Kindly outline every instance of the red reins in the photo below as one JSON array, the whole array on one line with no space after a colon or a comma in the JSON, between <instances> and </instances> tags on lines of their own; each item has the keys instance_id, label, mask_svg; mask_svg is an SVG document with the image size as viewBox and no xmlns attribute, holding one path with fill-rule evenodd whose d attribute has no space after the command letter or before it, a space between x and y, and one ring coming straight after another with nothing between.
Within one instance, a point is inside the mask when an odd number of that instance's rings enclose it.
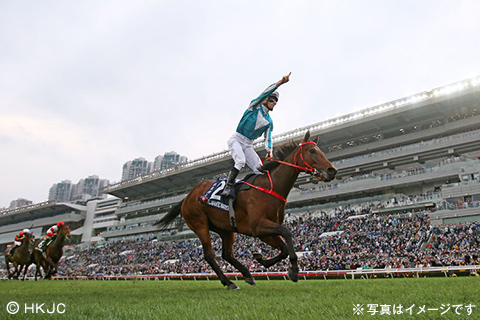
<instances>
[{"instance_id":1,"label":"red reins","mask_svg":"<svg viewBox=\"0 0 480 320\"><path fill-rule=\"evenodd\" d=\"M295 168L299 171L303 171L307 173L313 174L315 172L315 168L314 168L305 161L303 155L303 145L310 144L315 144L315 141L308 141L306 142L301 142L299 145L300 147L294 157L294 163L291 163L271 158L262 158L265 160L273 161ZM270 184L270 190L265 188L253 185L247 182L243 181L242 182L248 185L253 188L271 195L279 199L286 205L287 200L281 195L273 191L273 183L271 177L270 172L266 172L269 178ZM306 166L304 167L295 164L297 161L297 157L300 153L300 158Z\"/></svg>"},{"instance_id":2,"label":"red reins","mask_svg":"<svg viewBox=\"0 0 480 320\"><path fill-rule=\"evenodd\" d=\"M269 178L271 187L270 190L265 188L253 185L247 182L243 181L242 182L248 185L253 188L271 195L274 196L279 199L285 204L286 204L287 200L281 195L273 191L273 183L271 177L270 172L267 172L267 174Z\"/></svg>"}]
</instances>

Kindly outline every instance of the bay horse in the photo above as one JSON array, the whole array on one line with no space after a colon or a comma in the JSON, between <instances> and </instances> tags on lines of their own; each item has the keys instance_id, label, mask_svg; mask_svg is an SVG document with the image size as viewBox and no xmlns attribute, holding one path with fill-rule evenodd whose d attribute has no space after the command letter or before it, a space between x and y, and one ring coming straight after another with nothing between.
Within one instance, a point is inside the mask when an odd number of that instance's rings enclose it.
<instances>
[{"instance_id":1,"label":"bay horse","mask_svg":"<svg viewBox=\"0 0 480 320\"><path fill-rule=\"evenodd\" d=\"M28 267L30 264L30 254L29 247L34 238L33 234L25 233L25 237L23 238L19 247L15 248L13 255L10 255L9 252L10 249L13 245L8 246L5 252L5 260L7 271L8 279L15 278L13 279L18 279L24 267L23 281L25 278ZM15 270L13 273L10 273L10 262L11 262Z\"/></svg>"},{"instance_id":2,"label":"bay horse","mask_svg":"<svg viewBox=\"0 0 480 320\"><path fill-rule=\"evenodd\" d=\"M236 224L236 231L231 225L228 213L208 205L198 200L213 184L214 180L206 180L197 184L182 201L176 204L163 218L155 223L163 230L167 229L180 214L191 230L195 232L202 244L205 259L217 275L222 284L231 290L239 289L237 285L228 279L219 267L211 244L210 231L217 233L222 238L222 258L239 270L248 284L255 285L253 277L247 267L241 264L233 255L233 247L236 232L249 236L256 237L271 246L280 250L279 255L265 260L261 254L254 254L254 258L262 265L267 268L288 257L291 265L288 271L289 278L294 282L298 282L298 259L295 252L291 232L282 224L284 219L286 199L300 172L306 172L316 177L318 181L329 182L335 178L337 170L327 158L317 145L317 138L310 142L310 132L306 132L302 143L298 145L292 141L278 148L276 154L277 160L266 162L261 168L264 173L254 178L253 185L263 189L263 192L255 187L239 192L234 205Z\"/></svg>"},{"instance_id":3,"label":"bay horse","mask_svg":"<svg viewBox=\"0 0 480 320\"><path fill-rule=\"evenodd\" d=\"M41 276L41 272L40 268L43 268L45 274L43 279L50 279L57 272L59 261L63 255L63 248L65 239L70 237L70 229L68 225L63 225L58 227L58 231L55 239L49 244L45 250L45 255L40 251L36 249L37 245L40 240L36 241L34 249L32 253L33 258L32 259L36 265L35 280L37 280L37 276Z\"/></svg>"}]
</instances>

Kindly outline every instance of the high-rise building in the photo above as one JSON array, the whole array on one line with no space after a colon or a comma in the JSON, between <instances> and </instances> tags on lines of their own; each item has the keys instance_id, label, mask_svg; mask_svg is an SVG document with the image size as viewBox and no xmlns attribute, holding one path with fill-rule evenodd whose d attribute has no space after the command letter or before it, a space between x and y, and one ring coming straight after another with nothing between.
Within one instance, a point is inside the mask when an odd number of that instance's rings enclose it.
<instances>
[{"instance_id":1,"label":"high-rise building","mask_svg":"<svg viewBox=\"0 0 480 320\"><path fill-rule=\"evenodd\" d=\"M61 182L54 184L53 185L50 189L49 193L48 200L52 200L62 202L69 202L71 199L73 186L71 181L69 180L65 180Z\"/></svg>"},{"instance_id":2,"label":"high-rise building","mask_svg":"<svg viewBox=\"0 0 480 320\"><path fill-rule=\"evenodd\" d=\"M99 197L99 189L104 187L108 185L109 180L105 179L100 179L98 176L94 175L84 179L80 179L78 183L75 187L74 193L73 191L71 200L86 200Z\"/></svg>"},{"instance_id":3,"label":"high-rise building","mask_svg":"<svg viewBox=\"0 0 480 320\"><path fill-rule=\"evenodd\" d=\"M166 169L182 163L186 163L188 161L187 157L183 156L180 155L173 151L164 154L160 164L160 169Z\"/></svg>"},{"instance_id":4,"label":"high-rise building","mask_svg":"<svg viewBox=\"0 0 480 320\"><path fill-rule=\"evenodd\" d=\"M161 168L162 161L164 157L163 155L158 155L160 156L155 157L153 165L153 170L160 170Z\"/></svg>"},{"instance_id":5,"label":"high-rise building","mask_svg":"<svg viewBox=\"0 0 480 320\"><path fill-rule=\"evenodd\" d=\"M147 174L151 172L153 168L153 164L152 162L148 162L146 159L142 158L137 158L133 160L126 162L123 166L122 176L122 180L127 180L134 179L135 177Z\"/></svg>"},{"instance_id":6,"label":"high-rise building","mask_svg":"<svg viewBox=\"0 0 480 320\"><path fill-rule=\"evenodd\" d=\"M69 202L79 200L87 200L92 198L105 197L107 195L99 195L99 189L100 189L108 185L109 180L104 179L100 179L98 176L94 175L87 178L79 180L78 184L74 184L69 180L65 180L59 183L54 184L50 189L49 193L48 200L52 200L60 202Z\"/></svg>"},{"instance_id":7,"label":"high-rise building","mask_svg":"<svg viewBox=\"0 0 480 320\"><path fill-rule=\"evenodd\" d=\"M33 202L33 201L21 198L19 198L19 199L11 201L9 208L9 209L13 209L25 206L31 205Z\"/></svg>"}]
</instances>

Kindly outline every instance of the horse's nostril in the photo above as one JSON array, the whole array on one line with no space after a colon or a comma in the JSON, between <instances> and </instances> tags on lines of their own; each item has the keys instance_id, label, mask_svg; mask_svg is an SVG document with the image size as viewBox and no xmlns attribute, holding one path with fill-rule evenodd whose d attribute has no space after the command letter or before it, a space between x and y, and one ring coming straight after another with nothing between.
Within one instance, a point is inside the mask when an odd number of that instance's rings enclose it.
<instances>
[{"instance_id":1,"label":"horse's nostril","mask_svg":"<svg viewBox=\"0 0 480 320\"><path fill-rule=\"evenodd\" d=\"M332 175L336 175L337 171L337 169L333 167L331 167L327 169L328 174Z\"/></svg>"}]
</instances>

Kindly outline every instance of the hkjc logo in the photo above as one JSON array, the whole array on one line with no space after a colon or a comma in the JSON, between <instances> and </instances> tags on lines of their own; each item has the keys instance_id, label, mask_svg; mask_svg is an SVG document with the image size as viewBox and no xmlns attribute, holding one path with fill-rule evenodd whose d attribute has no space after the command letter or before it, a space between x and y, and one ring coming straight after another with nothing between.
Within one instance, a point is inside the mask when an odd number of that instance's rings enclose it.
<instances>
[{"instance_id":1,"label":"hkjc logo","mask_svg":"<svg viewBox=\"0 0 480 320\"><path fill-rule=\"evenodd\" d=\"M50 308L50 305L45 305L45 303L40 304L38 303L34 303L30 304L26 303L24 305L24 313L41 314L49 313L50 314L57 313L61 314L65 313L66 309L66 305L62 303L57 304L53 303ZM12 301L7 304L6 309L9 314L17 314L20 310L20 306L16 301Z\"/></svg>"}]
</instances>

